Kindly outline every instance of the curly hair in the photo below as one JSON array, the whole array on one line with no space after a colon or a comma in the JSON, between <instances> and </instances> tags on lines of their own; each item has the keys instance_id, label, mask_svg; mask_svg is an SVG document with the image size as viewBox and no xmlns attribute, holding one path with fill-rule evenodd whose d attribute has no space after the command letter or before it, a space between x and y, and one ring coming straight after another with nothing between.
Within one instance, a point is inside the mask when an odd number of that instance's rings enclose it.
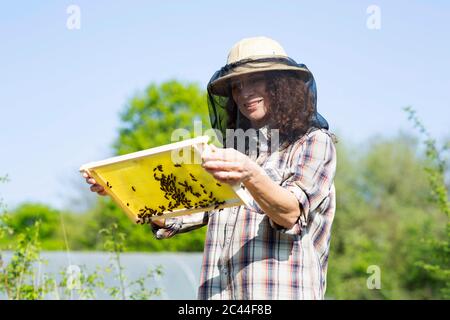
<instances>
[{"instance_id":1,"label":"curly hair","mask_svg":"<svg viewBox=\"0 0 450 320\"><path fill-rule=\"evenodd\" d=\"M267 122L270 129L279 129L280 146L286 146L297 140L306 133L311 126L311 119L315 111L314 98L309 91L305 83L307 80L307 75L303 76L297 72L283 71L266 71L261 73L263 73L267 82L266 88L269 96L269 109L266 115ZM228 115L228 119L227 128L236 129L237 116L239 116L239 127L245 130L251 128L250 122L239 110L230 93L226 108Z\"/></svg>"}]
</instances>

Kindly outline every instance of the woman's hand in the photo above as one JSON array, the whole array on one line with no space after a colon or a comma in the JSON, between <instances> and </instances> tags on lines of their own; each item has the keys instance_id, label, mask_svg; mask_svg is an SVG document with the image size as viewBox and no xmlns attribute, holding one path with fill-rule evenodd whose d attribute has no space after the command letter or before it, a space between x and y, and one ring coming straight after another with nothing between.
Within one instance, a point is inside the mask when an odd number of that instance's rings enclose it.
<instances>
[{"instance_id":1,"label":"woman's hand","mask_svg":"<svg viewBox=\"0 0 450 320\"><path fill-rule=\"evenodd\" d=\"M232 148L218 148L213 145L209 145L202 154L202 166L219 181L233 185L250 180L259 167L257 164L244 154Z\"/></svg>"},{"instance_id":2,"label":"woman's hand","mask_svg":"<svg viewBox=\"0 0 450 320\"><path fill-rule=\"evenodd\" d=\"M258 164L245 155L232 148L223 149L212 146L202 153L202 166L218 180L225 183L236 184L242 182L266 215L267 215L277 224L289 229L293 227L297 220L300 214L299 203L295 196L289 191L282 187L272 180Z\"/></svg>"},{"instance_id":3,"label":"woman's hand","mask_svg":"<svg viewBox=\"0 0 450 320\"><path fill-rule=\"evenodd\" d=\"M93 185L89 188L92 192L96 192L97 194L102 196L106 196L107 194L106 190L93 179L87 172L83 172L83 176L86 180L87 183Z\"/></svg>"}]
</instances>

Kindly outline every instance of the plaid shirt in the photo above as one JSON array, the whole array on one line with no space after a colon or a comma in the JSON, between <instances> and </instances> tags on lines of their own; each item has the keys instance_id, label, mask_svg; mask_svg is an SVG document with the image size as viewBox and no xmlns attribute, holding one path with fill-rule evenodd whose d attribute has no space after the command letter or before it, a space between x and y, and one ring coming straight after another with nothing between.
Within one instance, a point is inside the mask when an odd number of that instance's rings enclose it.
<instances>
[{"instance_id":1,"label":"plaid shirt","mask_svg":"<svg viewBox=\"0 0 450 320\"><path fill-rule=\"evenodd\" d=\"M309 132L281 152L259 154L257 162L275 182L293 193L300 203L301 215L292 229L284 229L274 223L254 201L250 207L241 206L224 209L220 214L217 210L179 217L166 219L166 227L160 228L152 224L152 230L157 239L169 238L175 235L208 225L204 251L198 299L323 299L326 287L326 278L331 229L335 211L335 197L334 178L336 167L336 150L329 132L323 128Z\"/></svg>"}]
</instances>

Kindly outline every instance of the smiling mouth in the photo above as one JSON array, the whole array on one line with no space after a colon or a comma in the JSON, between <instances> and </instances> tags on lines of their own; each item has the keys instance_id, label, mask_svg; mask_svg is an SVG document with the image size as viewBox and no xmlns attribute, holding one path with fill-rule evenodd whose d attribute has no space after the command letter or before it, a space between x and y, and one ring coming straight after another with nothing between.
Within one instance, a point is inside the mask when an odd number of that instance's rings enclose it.
<instances>
[{"instance_id":1,"label":"smiling mouth","mask_svg":"<svg viewBox=\"0 0 450 320\"><path fill-rule=\"evenodd\" d=\"M262 98L260 99L254 100L244 104L245 107L248 108L253 108L257 106L263 99Z\"/></svg>"}]
</instances>

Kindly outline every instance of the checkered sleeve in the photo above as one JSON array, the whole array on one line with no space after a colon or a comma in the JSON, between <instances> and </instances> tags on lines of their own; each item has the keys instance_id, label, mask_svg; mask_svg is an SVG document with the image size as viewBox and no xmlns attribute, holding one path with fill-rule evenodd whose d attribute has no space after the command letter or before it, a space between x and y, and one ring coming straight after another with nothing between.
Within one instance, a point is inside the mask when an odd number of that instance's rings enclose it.
<instances>
[{"instance_id":1,"label":"checkered sleeve","mask_svg":"<svg viewBox=\"0 0 450 320\"><path fill-rule=\"evenodd\" d=\"M153 235L154 234L155 238L159 240L173 237L176 234L188 232L205 226L208 222L209 215L208 212L199 212L193 214L165 219L165 226L161 227L153 223L150 224Z\"/></svg>"},{"instance_id":2,"label":"checkered sleeve","mask_svg":"<svg viewBox=\"0 0 450 320\"><path fill-rule=\"evenodd\" d=\"M299 202L300 214L296 224L290 229L285 229L270 220L270 225L280 231L289 234L300 235L302 228L307 226L309 213L328 203L326 200L330 193L332 187L336 169L336 152L334 143L328 131L323 129L316 130L308 134L305 139L301 139L295 143L300 145L293 147L294 152L291 164L288 169L290 171L287 179L282 182L281 186L292 192Z\"/></svg>"}]
</instances>

